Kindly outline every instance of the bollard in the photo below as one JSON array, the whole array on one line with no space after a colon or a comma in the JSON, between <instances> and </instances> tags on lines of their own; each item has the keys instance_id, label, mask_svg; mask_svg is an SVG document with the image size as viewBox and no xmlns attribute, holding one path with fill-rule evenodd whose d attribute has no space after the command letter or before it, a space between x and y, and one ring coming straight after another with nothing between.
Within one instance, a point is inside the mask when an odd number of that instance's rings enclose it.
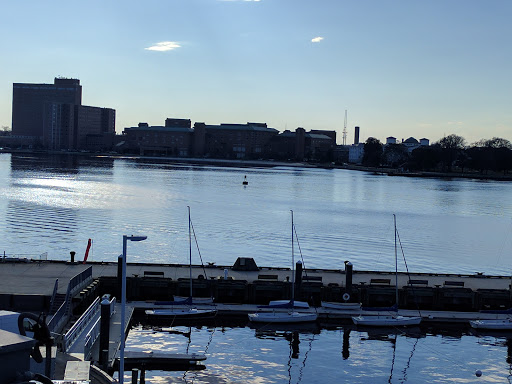
<instances>
[{"instance_id":1,"label":"bollard","mask_svg":"<svg viewBox=\"0 0 512 384\"><path fill-rule=\"evenodd\" d=\"M75 256L76 252L74 251L70 251L71 261L71 263L74 263L75 261Z\"/></svg>"},{"instance_id":2,"label":"bollard","mask_svg":"<svg viewBox=\"0 0 512 384\"><path fill-rule=\"evenodd\" d=\"M299 295L302 279L302 274L303 268L301 260L296 263L295 274L295 282L294 280L295 286L295 291L294 293L295 297L299 297Z\"/></svg>"},{"instance_id":3,"label":"bollard","mask_svg":"<svg viewBox=\"0 0 512 384\"><path fill-rule=\"evenodd\" d=\"M134 368L132 371L132 384L137 384L138 379L138 375L139 371L137 368Z\"/></svg>"},{"instance_id":4,"label":"bollard","mask_svg":"<svg viewBox=\"0 0 512 384\"><path fill-rule=\"evenodd\" d=\"M351 330L346 328L343 331L342 353L343 360L347 360L348 359L350 355L349 351L350 345L349 343L350 335Z\"/></svg>"},{"instance_id":5,"label":"bollard","mask_svg":"<svg viewBox=\"0 0 512 384\"><path fill-rule=\"evenodd\" d=\"M109 338L110 324L110 302L105 296L101 302L100 334L99 341L100 358L99 365L106 367L108 363ZM104 351L106 351L106 355L105 357Z\"/></svg>"},{"instance_id":6,"label":"bollard","mask_svg":"<svg viewBox=\"0 0 512 384\"><path fill-rule=\"evenodd\" d=\"M142 368L140 378L140 384L145 384L145 370L146 369Z\"/></svg>"},{"instance_id":7,"label":"bollard","mask_svg":"<svg viewBox=\"0 0 512 384\"><path fill-rule=\"evenodd\" d=\"M345 261L344 264L345 264L346 284L346 292L350 295L352 292L352 282L353 266L350 261Z\"/></svg>"},{"instance_id":8,"label":"bollard","mask_svg":"<svg viewBox=\"0 0 512 384\"><path fill-rule=\"evenodd\" d=\"M301 286L300 285L302 281L302 274L303 268L301 260L296 263L295 280L295 284L299 286Z\"/></svg>"},{"instance_id":9,"label":"bollard","mask_svg":"<svg viewBox=\"0 0 512 384\"><path fill-rule=\"evenodd\" d=\"M120 301L122 296L121 294L122 286L122 271L123 261L123 257L121 254L119 257L118 255L117 274L117 293L116 291L117 300Z\"/></svg>"}]
</instances>

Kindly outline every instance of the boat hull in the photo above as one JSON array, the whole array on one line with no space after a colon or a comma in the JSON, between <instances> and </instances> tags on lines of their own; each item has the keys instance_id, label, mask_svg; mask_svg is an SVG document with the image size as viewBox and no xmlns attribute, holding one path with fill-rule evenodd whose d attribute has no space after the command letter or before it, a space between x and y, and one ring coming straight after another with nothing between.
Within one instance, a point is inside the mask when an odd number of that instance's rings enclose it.
<instances>
[{"instance_id":1,"label":"boat hull","mask_svg":"<svg viewBox=\"0 0 512 384\"><path fill-rule=\"evenodd\" d=\"M354 324L358 325L378 327L408 326L419 325L421 321L421 317L392 316L359 316L355 317L352 317Z\"/></svg>"},{"instance_id":2,"label":"boat hull","mask_svg":"<svg viewBox=\"0 0 512 384\"><path fill-rule=\"evenodd\" d=\"M290 308L291 306L291 301L289 300L274 300L269 302L268 306L264 306L267 307L283 307ZM310 308L308 303L303 301L295 301L294 299L293 304L293 308L302 309L308 309Z\"/></svg>"},{"instance_id":3,"label":"boat hull","mask_svg":"<svg viewBox=\"0 0 512 384\"><path fill-rule=\"evenodd\" d=\"M146 310L145 313L148 317L165 318L206 318L213 317L217 314L217 310L211 309L184 308L183 308L172 308L168 309L158 309Z\"/></svg>"},{"instance_id":4,"label":"boat hull","mask_svg":"<svg viewBox=\"0 0 512 384\"><path fill-rule=\"evenodd\" d=\"M256 312L248 315L250 322L271 323L292 323L315 322L317 319L317 313L287 312Z\"/></svg>"},{"instance_id":5,"label":"boat hull","mask_svg":"<svg viewBox=\"0 0 512 384\"><path fill-rule=\"evenodd\" d=\"M478 329L499 330L508 331L512 331L512 319L506 319L504 320L473 320L469 322L472 328Z\"/></svg>"},{"instance_id":6,"label":"boat hull","mask_svg":"<svg viewBox=\"0 0 512 384\"><path fill-rule=\"evenodd\" d=\"M210 297L192 297L192 304L198 305L202 305L213 304L214 302L214 298ZM174 295L174 301L178 302L183 301L185 301L189 299L189 297L182 296L178 296Z\"/></svg>"}]
</instances>

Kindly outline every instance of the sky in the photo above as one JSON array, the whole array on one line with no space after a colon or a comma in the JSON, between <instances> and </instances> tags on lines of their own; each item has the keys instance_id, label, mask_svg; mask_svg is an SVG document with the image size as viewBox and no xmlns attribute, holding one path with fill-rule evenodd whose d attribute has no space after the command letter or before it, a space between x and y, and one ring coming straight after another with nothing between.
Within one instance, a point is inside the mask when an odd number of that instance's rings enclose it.
<instances>
[{"instance_id":1,"label":"sky","mask_svg":"<svg viewBox=\"0 0 512 384\"><path fill-rule=\"evenodd\" d=\"M428 139L433 143L449 133L463 136L469 144L481 139L502 137L512 141L512 1L508 0L384 0L162 0L134 1L96 0L80 1L0 0L0 126L11 126L12 102L12 83L52 83L55 76L79 78L83 87L82 104L116 109L116 132L145 121L151 125L163 125L166 117L184 118L209 124L263 122L280 131L297 128L335 130L340 145L347 110L347 145L354 141L354 126L361 126L360 140L375 136L384 143L386 137Z\"/></svg>"}]
</instances>

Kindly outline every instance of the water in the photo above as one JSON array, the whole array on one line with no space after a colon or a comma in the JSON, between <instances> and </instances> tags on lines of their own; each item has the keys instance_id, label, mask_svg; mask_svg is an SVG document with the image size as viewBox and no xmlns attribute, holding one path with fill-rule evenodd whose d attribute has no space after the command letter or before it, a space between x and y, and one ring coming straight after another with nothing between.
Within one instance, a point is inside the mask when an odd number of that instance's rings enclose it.
<instances>
[{"instance_id":1,"label":"water","mask_svg":"<svg viewBox=\"0 0 512 384\"><path fill-rule=\"evenodd\" d=\"M35 257L46 252L49 259L69 259L69 251L76 251L78 259L82 258L89 238L93 239L92 260L115 261L122 250L122 234L141 234L149 236L147 241L128 245L129 262L186 263L188 250L187 205L191 206L193 223L204 262L214 262L218 265L232 265L238 256L253 257L259 266L290 266L290 209L294 210L295 222L306 267L340 269L344 260L350 260L357 269L392 270L394 263L392 214L396 213L399 233L410 270L417 272L433 272L510 274L510 256L512 252L512 182L427 179L388 177L353 171L281 167L275 168L233 168L169 164L122 159L76 157L66 155L49 157L1 154L0 162L0 249L10 255ZM241 185L245 174L250 182L246 189ZM201 262L196 253L194 262Z\"/></svg>"},{"instance_id":2,"label":"water","mask_svg":"<svg viewBox=\"0 0 512 384\"><path fill-rule=\"evenodd\" d=\"M89 238L93 239L91 259L114 262L122 251L122 235L140 234L149 236L146 241L128 244L128 262L187 263L188 255L187 205L191 206L193 223L204 262L214 262L218 265L232 265L238 256L253 257L259 266L290 266L290 209L294 210L295 222L306 267L340 269L344 260L350 260L356 269L392 270L394 265L393 214L397 215L398 229L410 270L416 272L484 273L506 275L511 274L512 236L512 182L427 179L388 177L353 171L291 168L230 168L169 164L122 159L76 157L67 155L47 157L1 154L0 159L0 249L10 256L36 257L46 252L49 259L69 259L69 251L76 251L78 260L83 256ZM189 337L173 333L136 328L129 333L128 349L207 353L206 371L181 373L148 372L148 383L412 383L425 382L448 383L510 382L511 340L490 335L475 337L463 329L441 334L427 329L405 333L369 333L341 327L300 331L298 349L293 335L278 329L255 330L245 326L192 328ZM241 185L245 175L250 183L246 189ZM477 369L484 371L481 379L474 376Z\"/></svg>"},{"instance_id":3,"label":"water","mask_svg":"<svg viewBox=\"0 0 512 384\"><path fill-rule=\"evenodd\" d=\"M130 332L127 342L127 349L142 351L163 351L177 353L207 353L206 370L183 372L147 372L146 378L149 383L250 383L451 383L455 382L466 383L511 383L512 339L487 335L473 336L465 328L442 332L417 328L405 330L358 330L351 326L322 329L309 327L300 329L296 335L288 329L265 326L254 329L247 327L175 327L168 330L152 330L138 326ZM475 375L477 370L483 371L480 378Z\"/></svg>"}]
</instances>

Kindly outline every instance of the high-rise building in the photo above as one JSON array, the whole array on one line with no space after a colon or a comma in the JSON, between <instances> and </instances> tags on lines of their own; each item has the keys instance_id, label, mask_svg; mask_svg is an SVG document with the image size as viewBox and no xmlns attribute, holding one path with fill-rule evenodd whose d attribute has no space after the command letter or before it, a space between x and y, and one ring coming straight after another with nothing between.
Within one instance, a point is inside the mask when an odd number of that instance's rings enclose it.
<instances>
[{"instance_id":1,"label":"high-rise building","mask_svg":"<svg viewBox=\"0 0 512 384\"><path fill-rule=\"evenodd\" d=\"M55 109L54 103L80 105L82 97L82 88L78 79L54 78L54 84L36 84L14 83L13 88L12 123L12 131L13 135L22 136L32 136L37 137L43 140L44 135L44 119L50 112L49 110Z\"/></svg>"},{"instance_id":2,"label":"high-rise building","mask_svg":"<svg viewBox=\"0 0 512 384\"><path fill-rule=\"evenodd\" d=\"M33 84L13 83L12 134L21 137L30 138L32 143L36 142L48 149L56 150L85 149L93 150L104 149L108 146L103 138L115 135L115 110L106 108L82 106L82 88L78 79L54 78L54 84Z\"/></svg>"}]
</instances>

